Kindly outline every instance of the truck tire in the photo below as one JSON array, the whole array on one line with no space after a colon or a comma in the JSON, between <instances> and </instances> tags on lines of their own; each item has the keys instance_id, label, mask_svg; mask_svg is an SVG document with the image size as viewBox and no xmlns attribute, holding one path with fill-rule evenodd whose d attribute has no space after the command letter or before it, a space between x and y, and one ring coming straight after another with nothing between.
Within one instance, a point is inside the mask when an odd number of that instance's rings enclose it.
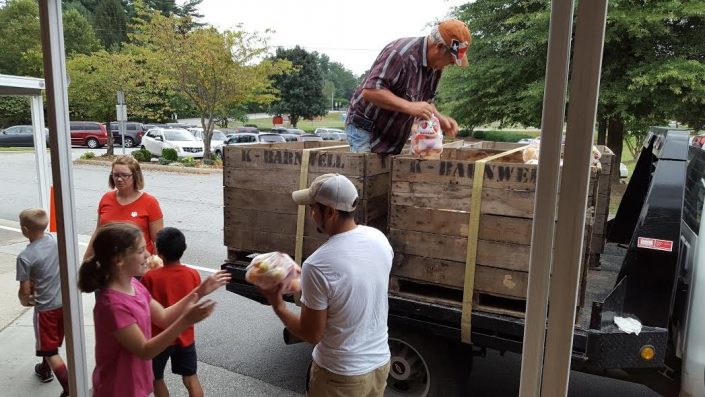
<instances>
[{"instance_id":1,"label":"truck tire","mask_svg":"<svg viewBox=\"0 0 705 397\"><path fill-rule=\"evenodd\" d=\"M449 397L462 396L466 397L471 395L469 391L469 380L473 355L470 348L461 348L460 343L448 340L435 336L423 331L407 327L395 327L390 324L389 333L389 343L392 356L385 397L434 397L438 396Z\"/></svg>"}]
</instances>

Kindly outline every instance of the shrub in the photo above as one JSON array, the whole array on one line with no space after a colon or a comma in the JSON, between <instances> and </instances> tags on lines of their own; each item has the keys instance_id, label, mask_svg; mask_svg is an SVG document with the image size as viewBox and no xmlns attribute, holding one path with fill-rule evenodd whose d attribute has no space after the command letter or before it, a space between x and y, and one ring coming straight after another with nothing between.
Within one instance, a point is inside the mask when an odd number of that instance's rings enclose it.
<instances>
[{"instance_id":1,"label":"shrub","mask_svg":"<svg viewBox=\"0 0 705 397\"><path fill-rule=\"evenodd\" d=\"M457 136L460 137L469 137L471 132L472 131L465 129L459 131L458 132Z\"/></svg>"},{"instance_id":2,"label":"shrub","mask_svg":"<svg viewBox=\"0 0 705 397\"><path fill-rule=\"evenodd\" d=\"M176 150L170 148L166 148L162 150L162 154L161 157L171 162L176 161L178 161L178 154Z\"/></svg>"},{"instance_id":3,"label":"shrub","mask_svg":"<svg viewBox=\"0 0 705 397\"><path fill-rule=\"evenodd\" d=\"M258 125L254 124L245 124L242 126L246 127L250 127L259 128Z\"/></svg>"},{"instance_id":4,"label":"shrub","mask_svg":"<svg viewBox=\"0 0 705 397\"><path fill-rule=\"evenodd\" d=\"M179 159L180 163L187 167L195 167L195 162L194 158L189 156L190 157L183 157Z\"/></svg>"},{"instance_id":5,"label":"shrub","mask_svg":"<svg viewBox=\"0 0 705 397\"><path fill-rule=\"evenodd\" d=\"M513 132L495 131L473 131L473 137L479 139L488 141L505 142L517 142L522 139L531 139L535 137L531 135Z\"/></svg>"},{"instance_id":6,"label":"shrub","mask_svg":"<svg viewBox=\"0 0 705 397\"><path fill-rule=\"evenodd\" d=\"M81 154L80 159L83 160L88 160L92 159L96 157L96 155L95 153L91 151L88 151Z\"/></svg>"},{"instance_id":7,"label":"shrub","mask_svg":"<svg viewBox=\"0 0 705 397\"><path fill-rule=\"evenodd\" d=\"M208 165L212 165L214 164L214 160L212 159L204 159L203 162L203 164Z\"/></svg>"},{"instance_id":8,"label":"shrub","mask_svg":"<svg viewBox=\"0 0 705 397\"><path fill-rule=\"evenodd\" d=\"M213 166L219 168L223 168L223 160L219 157L214 160L213 161Z\"/></svg>"},{"instance_id":9,"label":"shrub","mask_svg":"<svg viewBox=\"0 0 705 397\"><path fill-rule=\"evenodd\" d=\"M158 160L159 164L162 165L168 165L173 162L172 161L163 157L159 157Z\"/></svg>"},{"instance_id":10,"label":"shrub","mask_svg":"<svg viewBox=\"0 0 705 397\"><path fill-rule=\"evenodd\" d=\"M150 152L146 149L140 149L132 152L132 156L139 162L150 162L152 157L151 152Z\"/></svg>"}]
</instances>

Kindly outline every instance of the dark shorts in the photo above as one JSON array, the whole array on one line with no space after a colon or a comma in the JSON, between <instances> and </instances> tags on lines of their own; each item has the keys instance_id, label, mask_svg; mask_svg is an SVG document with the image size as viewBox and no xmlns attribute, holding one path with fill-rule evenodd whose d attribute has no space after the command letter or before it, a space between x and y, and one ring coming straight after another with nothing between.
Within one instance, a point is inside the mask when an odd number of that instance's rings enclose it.
<instances>
[{"instance_id":1,"label":"dark shorts","mask_svg":"<svg viewBox=\"0 0 705 397\"><path fill-rule=\"evenodd\" d=\"M191 376L197 374L197 355L194 343L186 347L183 347L179 345L174 345L169 347L152 360L152 364L155 380L163 379L164 375L164 371L168 360L171 358L171 369L173 374L177 374L183 376Z\"/></svg>"},{"instance_id":2,"label":"dark shorts","mask_svg":"<svg viewBox=\"0 0 705 397\"><path fill-rule=\"evenodd\" d=\"M61 307L56 309L44 311L35 311L33 321L35 333L36 347L36 355L42 357L49 357L58 354L58 349L62 344L64 337L63 308Z\"/></svg>"}]
</instances>

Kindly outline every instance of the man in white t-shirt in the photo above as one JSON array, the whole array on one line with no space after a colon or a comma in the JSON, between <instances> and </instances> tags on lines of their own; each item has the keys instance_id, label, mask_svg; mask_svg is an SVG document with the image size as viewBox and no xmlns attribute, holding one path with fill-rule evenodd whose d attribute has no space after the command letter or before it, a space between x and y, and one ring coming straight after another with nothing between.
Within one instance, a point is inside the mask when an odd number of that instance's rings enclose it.
<instances>
[{"instance_id":1,"label":"man in white t-shirt","mask_svg":"<svg viewBox=\"0 0 705 397\"><path fill-rule=\"evenodd\" d=\"M262 291L278 316L292 334L315 345L312 364L308 381L307 396L314 397L336 396L348 397L375 397L383 395L389 370L390 357L387 328L388 304L388 283L393 257L393 251L385 235L377 229L355 224L354 212L358 199L357 190L350 180L340 174L325 174L315 179L309 188L293 192L292 197L298 205L307 205L319 232L329 235L329 239L303 262L302 279L301 315L290 312L281 297L282 287L272 291Z\"/></svg>"}]
</instances>

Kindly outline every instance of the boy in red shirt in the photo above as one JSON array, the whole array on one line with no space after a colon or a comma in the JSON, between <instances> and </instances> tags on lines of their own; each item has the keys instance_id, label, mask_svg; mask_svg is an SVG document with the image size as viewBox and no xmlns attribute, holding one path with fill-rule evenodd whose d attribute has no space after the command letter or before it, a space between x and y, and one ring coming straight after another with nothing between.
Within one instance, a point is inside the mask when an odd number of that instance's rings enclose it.
<instances>
[{"instance_id":1,"label":"boy in red shirt","mask_svg":"<svg viewBox=\"0 0 705 397\"><path fill-rule=\"evenodd\" d=\"M198 272L181 264L180 260L186 248L185 237L181 231L172 227L166 227L157 233L155 244L158 254L165 266L147 272L141 279L153 298L165 307L170 306L183 298L200 285L201 280ZM169 392L163 378L167 361L171 358L172 373L181 375L190 397L202 397L203 393L201 385L197 376L197 358L194 340L194 328L190 327L186 330L175 340L174 344L152 360L154 376L154 393L155 397L169 396ZM153 335L159 334L163 330L152 324Z\"/></svg>"}]
</instances>

